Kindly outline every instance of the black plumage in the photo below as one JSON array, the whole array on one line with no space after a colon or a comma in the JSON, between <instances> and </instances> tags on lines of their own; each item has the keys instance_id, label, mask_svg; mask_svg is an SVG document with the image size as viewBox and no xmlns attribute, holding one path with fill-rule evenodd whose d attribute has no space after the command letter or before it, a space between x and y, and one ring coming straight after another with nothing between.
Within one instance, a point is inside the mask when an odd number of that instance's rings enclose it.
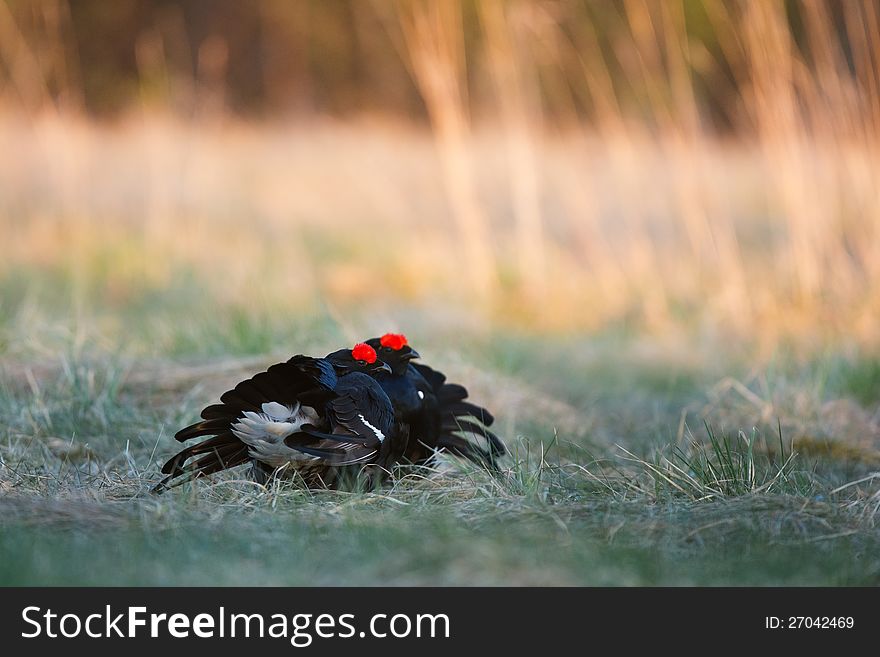
<instances>
[{"instance_id":1,"label":"black plumage","mask_svg":"<svg viewBox=\"0 0 880 657\"><path fill-rule=\"evenodd\" d=\"M447 382L444 374L425 365L411 362L420 355L408 345L403 335L388 334L380 338L372 338L366 341L391 368L391 373L380 373L375 376L391 401L399 421L408 426L409 439L401 460L416 465L427 465L438 451L444 451L497 471L497 459L507 453L506 447L500 438L487 428L494 422L494 416L486 409L467 400L468 392L462 385ZM485 446L476 441L475 437L485 439Z\"/></svg>"},{"instance_id":2,"label":"black plumage","mask_svg":"<svg viewBox=\"0 0 880 657\"><path fill-rule=\"evenodd\" d=\"M329 465L344 466L368 462L384 467L391 465L387 461L391 439L394 434L394 412L390 401L375 379L359 371L340 377L334 391L335 397L325 405L326 431L307 426L298 433L285 438L285 443L292 448L320 458Z\"/></svg>"},{"instance_id":3,"label":"black plumage","mask_svg":"<svg viewBox=\"0 0 880 657\"><path fill-rule=\"evenodd\" d=\"M221 396L220 403L206 407L201 414L202 420L179 431L174 438L181 442L206 436L211 437L182 450L164 464L161 472L167 476L153 489L158 492L219 471L253 461L255 477L261 481L279 469L299 477L309 486L336 486L344 479L351 479L366 468L371 486L378 478L372 474L392 466L391 459L406 441L406 434L395 424L392 404L371 374L389 369L368 346L359 345L353 350L340 350L320 359L299 355L241 382Z\"/></svg>"}]
</instances>

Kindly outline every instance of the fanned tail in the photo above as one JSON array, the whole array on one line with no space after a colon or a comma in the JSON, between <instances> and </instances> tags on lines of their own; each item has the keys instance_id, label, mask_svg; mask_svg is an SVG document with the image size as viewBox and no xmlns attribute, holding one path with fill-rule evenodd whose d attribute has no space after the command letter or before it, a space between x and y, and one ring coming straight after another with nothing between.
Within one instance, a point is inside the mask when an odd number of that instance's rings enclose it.
<instances>
[{"instance_id":1,"label":"fanned tail","mask_svg":"<svg viewBox=\"0 0 880 657\"><path fill-rule=\"evenodd\" d=\"M152 491L159 493L197 478L246 463L250 460L249 447L232 432L232 425L246 412L261 413L264 403L288 404L305 403L318 404L329 395L336 383L337 378L333 366L326 360L297 355L285 362L270 366L267 370L239 383L220 397L220 403L208 406L201 411L202 420L180 430L175 435L176 441L185 442L194 438L209 437L200 442L183 449L165 463L161 470L166 476Z\"/></svg>"},{"instance_id":2,"label":"fanned tail","mask_svg":"<svg viewBox=\"0 0 880 657\"><path fill-rule=\"evenodd\" d=\"M157 494L204 476L246 463L250 460L247 446L230 432L224 432L200 443L186 448L167 461L160 471L167 476L153 488L152 492Z\"/></svg>"},{"instance_id":3,"label":"fanned tail","mask_svg":"<svg viewBox=\"0 0 880 657\"><path fill-rule=\"evenodd\" d=\"M435 447L465 459L494 471L498 470L497 459L507 454L507 450L502 440L494 433L487 428L495 422L494 416L485 408L466 400L469 394L465 387L454 383L447 383L444 375L424 366L418 365L419 371L431 384L437 397L441 419L440 433ZM487 447L483 447L473 440L458 434L467 434L485 439Z\"/></svg>"}]
</instances>

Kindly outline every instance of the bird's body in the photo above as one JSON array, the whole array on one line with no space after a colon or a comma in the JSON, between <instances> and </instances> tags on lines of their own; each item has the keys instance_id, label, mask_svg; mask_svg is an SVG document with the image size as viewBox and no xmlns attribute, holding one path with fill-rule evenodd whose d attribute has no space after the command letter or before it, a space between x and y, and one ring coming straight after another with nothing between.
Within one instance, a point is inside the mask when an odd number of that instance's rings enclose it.
<instances>
[{"instance_id":1,"label":"bird's body","mask_svg":"<svg viewBox=\"0 0 880 657\"><path fill-rule=\"evenodd\" d=\"M438 451L444 451L491 469L497 469L497 458L507 453L502 441L487 428L495 419L486 409L466 401L468 393L464 386L446 382L445 375L425 365L411 362L420 355L408 346L405 336L397 334L387 334L379 338L372 338L366 341L390 367L391 371L376 374L377 379L391 401L398 420L408 426L409 439L402 455L404 462L419 466L430 464ZM473 439L486 441L485 447ZM475 424L474 418L486 426Z\"/></svg>"},{"instance_id":2,"label":"bird's body","mask_svg":"<svg viewBox=\"0 0 880 657\"><path fill-rule=\"evenodd\" d=\"M204 435L212 437L184 449L167 462L161 470L167 476L155 489L160 491L187 481L252 461L258 478L277 471L299 479L309 486L335 486L343 479L366 468L371 481L376 477L372 474L391 466L388 456L398 451L407 438L395 424L393 408L386 394L374 379L366 373L387 368L368 346L360 355L369 353L370 362L357 359L359 345L353 350L340 350L322 359L296 356L242 382L221 396L220 402L201 411L203 420L179 431L174 438L181 442Z\"/></svg>"},{"instance_id":3,"label":"bird's body","mask_svg":"<svg viewBox=\"0 0 880 657\"><path fill-rule=\"evenodd\" d=\"M301 430L286 437L284 443L294 454L299 453L313 460L305 463L292 461L288 464L309 487L336 487L343 481L352 483L359 479L371 489L381 480L399 457L400 445L406 445L406 430L396 425L392 404L375 379L361 372L353 372L340 377L334 392L336 396L325 406L324 421L320 427L305 425Z\"/></svg>"},{"instance_id":4,"label":"bird's body","mask_svg":"<svg viewBox=\"0 0 880 657\"><path fill-rule=\"evenodd\" d=\"M503 442L487 428L495 420L487 410L466 400L468 393L463 386L448 382L443 374L424 365L409 362L419 356L401 335L388 334L320 358L299 355L245 380L221 396L220 403L206 407L201 414L202 420L179 431L174 437L179 441L208 437L180 451L163 465L164 478L154 489L157 493L197 478L251 462L256 480L263 484L272 476L292 477L309 487L337 487L346 482L375 486L397 462L419 466L430 464L438 452L445 452L497 470L497 458L507 453Z\"/></svg>"}]
</instances>

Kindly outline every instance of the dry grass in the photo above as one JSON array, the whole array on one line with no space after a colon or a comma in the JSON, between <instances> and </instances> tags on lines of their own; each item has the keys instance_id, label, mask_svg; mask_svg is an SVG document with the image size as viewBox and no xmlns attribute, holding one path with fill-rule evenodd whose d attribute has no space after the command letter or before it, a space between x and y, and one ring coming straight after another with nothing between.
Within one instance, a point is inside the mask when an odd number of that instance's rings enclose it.
<instances>
[{"instance_id":1,"label":"dry grass","mask_svg":"<svg viewBox=\"0 0 880 657\"><path fill-rule=\"evenodd\" d=\"M525 584L873 584L877 579L877 448L855 441L850 425L830 426L810 445L786 435L782 448L764 428L735 432L759 414L762 385L781 394L768 395L785 426L819 427L812 418L844 394L880 401L880 388L846 361L823 388L809 367L781 373L767 370L755 381L740 373L740 387L718 379L704 355L686 369L664 353L585 341L538 341L497 334L489 341L459 331L448 349L443 334L420 329L424 355L493 409L512 452L498 478L451 461L434 470L400 474L377 493L309 492L281 483L259 487L240 469L158 497L148 492L159 477L157 465L179 447L170 436L204 404L241 377L286 354L228 358L203 354L206 334L197 350L170 357L154 339L181 316L162 303L129 310L146 331L120 349L109 333L59 348L47 327L14 336L0 372L0 500L0 582L7 584ZM275 327L267 345L313 345L305 351L321 351L334 331ZM217 354L248 352L254 342L235 333L216 345ZM725 427L712 439L696 428L702 419ZM187 330L208 330L197 313L188 318ZM787 392L809 391L794 408ZM878 406L853 404L864 415ZM674 430L687 409L679 437ZM289 568L291 553L301 568Z\"/></svg>"},{"instance_id":2,"label":"dry grass","mask_svg":"<svg viewBox=\"0 0 880 657\"><path fill-rule=\"evenodd\" d=\"M466 146L474 164L474 180L493 237L479 249L490 254L495 282L486 298L467 264L469 256L444 195L443 175L427 135L374 125L316 125L308 129L228 123L208 129L154 116L111 128L51 116L25 122L7 115L0 120L1 239L7 247L1 271L8 277L17 271L47 270L72 281L76 289L97 285L107 301L124 301L134 290L171 288L181 275L205 281L206 293L223 302L288 309L324 304L340 313L351 305L382 307L390 302L445 303L479 321L493 320L540 329L603 329L624 326L665 333L684 329L746 338L769 348L792 335L815 347L837 337L874 347L876 334L871 319L878 309L871 264L848 246L868 244L851 231L871 231L876 211L864 207L819 241L826 248L837 248L838 256L816 255L826 272L811 295L800 294L793 251L800 229L787 225L777 182L759 148L712 141L701 142L701 182L690 179L689 152L669 154L664 144L646 140L622 145L586 136L542 139L541 149L544 282L527 293L516 283L521 251L499 157L506 147L504 136L483 130ZM833 216L842 214L843 206L875 194L872 175L853 167L870 167L870 154L860 148L846 163L823 147L800 185L820 191ZM694 253L676 185L700 185L700 196L718 210L705 218L712 225L728 222L736 234L736 252ZM828 177L827 169L856 171L852 177ZM736 259L738 271L724 267L726 259Z\"/></svg>"},{"instance_id":3,"label":"dry grass","mask_svg":"<svg viewBox=\"0 0 880 657\"><path fill-rule=\"evenodd\" d=\"M880 308L880 188L875 177L880 164L880 56L875 5L803 3L795 30L780 3L707 1L700 6L720 51L694 37L678 4L626 1L610 35L596 35L586 18L572 34L563 8L531 2L481 2L476 17L481 49L466 53L462 5L434 0L373 6L423 97L433 131L369 119L292 125L244 122L207 109L184 121L150 103L115 125L96 125L49 92L60 84L66 100L77 97L73 73L64 69L64 40L47 32L41 58L11 12L0 13L5 42L0 55L8 70L0 117L0 237L7 246L3 275L22 267L54 267L83 286L96 277L109 298L125 297L135 285L166 289L188 272L202 279L218 299L252 305L325 305L335 310L390 301L449 303L465 314L542 330L637 328L660 334L689 329L742 337L768 350L793 336L811 346L840 338L875 347L873 319ZM727 133L716 129L699 94L709 92L726 98ZM587 121L560 110L567 105L590 107ZM596 46L604 36L616 40L603 50Z\"/></svg>"}]
</instances>

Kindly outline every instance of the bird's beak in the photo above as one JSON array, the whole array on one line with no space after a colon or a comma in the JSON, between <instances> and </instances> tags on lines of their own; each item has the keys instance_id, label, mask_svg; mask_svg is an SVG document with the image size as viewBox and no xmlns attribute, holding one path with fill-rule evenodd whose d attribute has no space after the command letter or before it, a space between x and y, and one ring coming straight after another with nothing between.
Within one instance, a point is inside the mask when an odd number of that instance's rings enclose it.
<instances>
[{"instance_id":1,"label":"bird's beak","mask_svg":"<svg viewBox=\"0 0 880 657\"><path fill-rule=\"evenodd\" d=\"M379 367L377 371L380 372L384 372L388 374L390 374L393 372L391 367L386 363L382 362L380 367Z\"/></svg>"},{"instance_id":2,"label":"bird's beak","mask_svg":"<svg viewBox=\"0 0 880 657\"><path fill-rule=\"evenodd\" d=\"M407 361L420 358L420 354L415 350L410 348L410 352L404 355L403 359Z\"/></svg>"}]
</instances>

